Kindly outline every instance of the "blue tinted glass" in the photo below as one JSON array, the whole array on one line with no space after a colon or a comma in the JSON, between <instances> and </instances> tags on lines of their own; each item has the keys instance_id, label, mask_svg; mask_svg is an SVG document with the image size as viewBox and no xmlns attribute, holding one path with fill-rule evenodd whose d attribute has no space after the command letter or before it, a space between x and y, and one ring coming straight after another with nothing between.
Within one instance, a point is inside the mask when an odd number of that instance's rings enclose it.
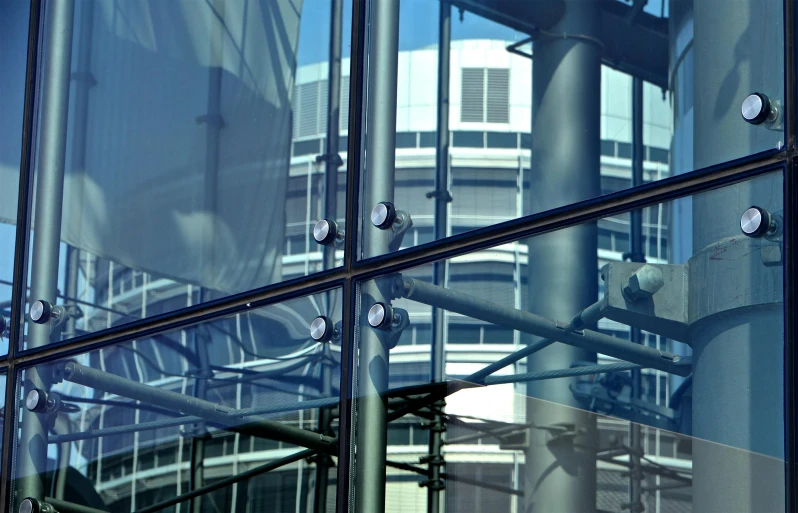
<instances>
[{"instance_id":1,"label":"blue tinted glass","mask_svg":"<svg viewBox=\"0 0 798 513\"><path fill-rule=\"evenodd\" d=\"M334 45L340 65L329 67L331 17L347 25L352 8L332 13L329 1L267 0L250 2L213 1L189 6L174 2L154 5L84 1L48 5L44 15L41 78L37 95L42 117L36 128L39 144L30 257L30 303L46 302L45 315L28 320L21 347L33 348L338 266L344 254L334 248L336 229L321 245L313 236L313 227L322 217L341 223L346 201L337 189L346 169L338 153L339 135L348 133L349 33ZM54 308L61 321L48 314Z\"/></svg>"},{"instance_id":2,"label":"blue tinted glass","mask_svg":"<svg viewBox=\"0 0 798 513\"><path fill-rule=\"evenodd\" d=\"M59 507L58 511L73 511L59 506L64 501L101 511L164 511L187 510L192 498L185 493L228 479L228 483L193 498L194 505L202 511L272 511L287 513L312 507L315 482L335 471L330 456L338 454L337 425L329 409L337 405L340 390L341 320L341 291L333 290L131 341L112 344L101 349L20 371L19 406L21 413L14 468L15 512L23 498L32 497ZM317 496L323 503L336 500L333 482ZM316 456L318 464L306 459Z\"/></svg>"},{"instance_id":3,"label":"blue tinted glass","mask_svg":"<svg viewBox=\"0 0 798 513\"><path fill-rule=\"evenodd\" d=\"M558 230L438 262L445 275L436 283L429 265L360 283L355 451L357 473L387 458L386 504L400 503L403 511L425 511L426 490L411 491L393 478L395 469L413 473L405 477L429 485L440 457L445 462L447 511L503 511L539 509L543 511L622 511L631 497L626 490L659 482L662 493L640 493L634 499L646 511L782 511L785 499L784 312L784 246L783 175L779 172L692 196ZM431 431L430 455L411 468L397 466L399 454L405 454L407 424L417 420ZM355 500L373 491L369 482L357 480ZM381 413L387 414L388 444L379 437ZM375 389L389 398L386 412L375 398Z\"/></svg>"}]
</instances>

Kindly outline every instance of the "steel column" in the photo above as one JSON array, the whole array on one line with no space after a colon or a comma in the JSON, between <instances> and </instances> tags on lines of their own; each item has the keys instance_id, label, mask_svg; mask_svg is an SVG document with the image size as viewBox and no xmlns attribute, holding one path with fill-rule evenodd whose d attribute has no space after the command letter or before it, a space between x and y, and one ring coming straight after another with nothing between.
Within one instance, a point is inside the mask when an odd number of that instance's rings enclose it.
<instances>
[{"instance_id":1,"label":"steel column","mask_svg":"<svg viewBox=\"0 0 798 513\"><path fill-rule=\"evenodd\" d=\"M438 82L437 103L436 163L435 186L433 197L435 202L434 213L434 240L447 237L449 193L448 189L449 175L449 137L450 54L451 38L451 6L448 0L440 0L438 31L438 63L437 78ZM438 513L441 508L441 475L443 471L442 434L440 429L430 429L427 499L427 513ZM432 308L432 315L430 379L432 383L443 381L445 373L446 346L445 333L445 310L440 308ZM440 286L446 286L446 260L433 263L433 283ZM436 413L432 421L432 427L438 428L445 422L440 414ZM436 408L444 408L442 400Z\"/></svg>"},{"instance_id":2,"label":"steel column","mask_svg":"<svg viewBox=\"0 0 798 513\"><path fill-rule=\"evenodd\" d=\"M635 77L632 81L632 154L631 182L632 186L640 186L643 182L644 143L643 138L643 80ZM630 466L629 481L629 501L628 508L631 513L640 513L645 510L642 500L642 484L644 477L642 470L640 458L643 452L641 425L635 422L630 422L629 427ZM642 235L642 209L635 209L630 214L630 247L629 260L636 262L645 262ZM641 369L631 369L632 388L631 393L631 400L640 399L642 382ZM630 327L630 341L638 344L643 342L641 330L636 327Z\"/></svg>"},{"instance_id":3,"label":"steel column","mask_svg":"<svg viewBox=\"0 0 798 513\"><path fill-rule=\"evenodd\" d=\"M55 304L57 297L59 247L60 243L65 162L73 31L74 3L67 1L49 2L45 15L45 52L41 102L42 114L40 127L39 162L36 185L35 219L31 274L31 297ZM25 496L44 500L43 474L46 470L48 428L46 418L38 414L25 412L18 449L17 493L14 511ZM28 349L44 346L50 343L51 325L28 323ZM25 370L25 393L34 388L49 390L49 377L41 376L37 367Z\"/></svg>"},{"instance_id":4,"label":"steel column","mask_svg":"<svg viewBox=\"0 0 798 513\"><path fill-rule=\"evenodd\" d=\"M564 14L549 31L554 35L535 40L532 70L532 139L529 210L538 212L601 195L599 159L600 151L601 47L592 39L600 36L598 3L578 0L565 0ZM544 511L548 513L593 512L596 507L596 472L595 451L598 439L595 416L580 409L569 388L571 379L555 382L538 382L527 385L527 421L536 426L565 425L576 435L552 441L545 430L530 428L526 458L524 511ZM598 299L597 227L595 221L528 239L528 310L550 318L567 319ZM574 361L596 361L595 350L555 344L528 358L528 372L569 367Z\"/></svg>"},{"instance_id":5,"label":"steel column","mask_svg":"<svg viewBox=\"0 0 798 513\"><path fill-rule=\"evenodd\" d=\"M357 377L356 483L355 511L359 513L378 513L385 510L386 449L387 441L387 399L384 394L388 388L388 361L387 332L373 329L368 325L366 313L369 307L377 302L388 302L391 297L391 283L384 278L363 283L360 288L359 363ZM399 0L376 0L369 4L370 13L367 106L366 114L365 201L363 205L367 212L380 201L392 202L394 195L395 137L396 126L399 17ZM393 234L391 230L380 230L364 220L361 230L364 240L364 252L367 258L387 253Z\"/></svg>"},{"instance_id":6,"label":"steel column","mask_svg":"<svg viewBox=\"0 0 798 513\"><path fill-rule=\"evenodd\" d=\"M692 321L693 371L692 435L701 441L693 441L693 511L712 512L784 511L785 505L784 457L784 353L783 267L766 267L759 255L758 245L740 234L740 215L754 203L774 212L782 209L783 178L779 174L692 197L692 267L702 263L701 273L691 277L689 304L703 305L700 318ZM783 3L740 0L722 8L712 2L693 2L694 43L693 98L676 97L677 105L688 101L694 105L693 158L696 168L725 160L731 154L751 153L775 146L783 135L761 126L748 125L739 114L743 97L758 90L777 100L784 97L781 67L784 40L782 29L759 24L762 19L783 19ZM741 254L733 260L710 260L701 257L714 247L733 249L733 245L755 248L750 254ZM741 47L750 55L779 56L773 60L740 58Z\"/></svg>"}]
</instances>

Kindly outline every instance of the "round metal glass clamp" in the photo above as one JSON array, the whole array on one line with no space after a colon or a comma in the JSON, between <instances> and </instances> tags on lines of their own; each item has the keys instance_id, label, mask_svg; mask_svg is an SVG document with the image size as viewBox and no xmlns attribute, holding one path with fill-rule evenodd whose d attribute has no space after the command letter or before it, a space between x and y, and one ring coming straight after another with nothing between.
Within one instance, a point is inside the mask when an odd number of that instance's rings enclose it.
<instances>
[{"instance_id":1,"label":"round metal glass clamp","mask_svg":"<svg viewBox=\"0 0 798 513\"><path fill-rule=\"evenodd\" d=\"M384 303L375 303L369 310L367 314L367 319L370 326L377 329L388 329L393 321L394 315L393 309L391 306Z\"/></svg>"},{"instance_id":2,"label":"round metal glass clamp","mask_svg":"<svg viewBox=\"0 0 798 513\"><path fill-rule=\"evenodd\" d=\"M41 413L45 412L47 410L48 394L43 390L36 388L27 393L25 404L27 409L32 412Z\"/></svg>"},{"instance_id":3,"label":"round metal glass clamp","mask_svg":"<svg viewBox=\"0 0 798 513\"><path fill-rule=\"evenodd\" d=\"M756 92L749 95L743 100L741 108L741 113L744 120L749 123L755 125L761 124L767 120L771 113L771 104L770 100L765 94Z\"/></svg>"},{"instance_id":4,"label":"round metal glass clamp","mask_svg":"<svg viewBox=\"0 0 798 513\"><path fill-rule=\"evenodd\" d=\"M770 231L772 224L772 216L766 209L756 206L752 206L745 211L741 217L740 226L742 231L746 236L756 238L764 236Z\"/></svg>"},{"instance_id":5,"label":"round metal glass clamp","mask_svg":"<svg viewBox=\"0 0 798 513\"><path fill-rule=\"evenodd\" d=\"M43 324L49 321L52 315L52 305L48 301L42 300L37 300L30 305L29 312L30 319L35 323L39 324Z\"/></svg>"},{"instance_id":6,"label":"round metal glass clamp","mask_svg":"<svg viewBox=\"0 0 798 513\"><path fill-rule=\"evenodd\" d=\"M328 245L333 243L337 237L338 229L337 223L334 221L326 218L320 220L314 225L313 232L314 241L321 245Z\"/></svg>"},{"instance_id":7,"label":"round metal glass clamp","mask_svg":"<svg viewBox=\"0 0 798 513\"><path fill-rule=\"evenodd\" d=\"M312 339L317 342L325 342L330 341L334 333L334 324L330 319L324 316L318 316L310 323L310 334Z\"/></svg>"},{"instance_id":8,"label":"round metal glass clamp","mask_svg":"<svg viewBox=\"0 0 798 513\"><path fill-rule=\"evenodd\" d=\"M31 497L28 497L21 502L20 507L18 511L20 513L56 513L56 510L49 504L43 503L36 499Z\"/></svg>"},{"instance_id":9,"label":"round metal glass clamp","mask_svg":"<svg viewBox=\"0 0 798 513\"><path fill-rule=\"evenodd\" d=\"M391 227L396 219L397 213L394 205L389 202L379 202L372 210L370 215L372 224L376 227L382 230L385 230Z\"/></svg>"}]
</instances>

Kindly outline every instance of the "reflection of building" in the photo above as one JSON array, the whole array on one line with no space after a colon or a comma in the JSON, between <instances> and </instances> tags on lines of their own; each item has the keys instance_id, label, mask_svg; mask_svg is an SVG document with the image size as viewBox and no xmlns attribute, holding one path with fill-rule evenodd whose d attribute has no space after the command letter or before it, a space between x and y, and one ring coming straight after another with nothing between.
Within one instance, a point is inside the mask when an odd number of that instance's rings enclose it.
<instances>
[{"instance_id":1,"label":"reflection of building","mask_svg":"<svg viewBox=\"0 0 798 513\"><path fill-rule=\"evenodd\" d=\"M503 41L456 41L452 47L450 143L451 193L448 234L456 234L535 212L535 205L529 205L531 61L507 52ZM311 227L323 214L324 167L315 158L323 152L326 122L327 64L313 64L298 69L295 93L292 155L286 207L286 240L283 255L283 278L295 278L322 269L322 252L311 236ZM422 77L436 76L436 48L402 52L399 57L399 100L396 143L396 205L412 215L414 226L405 236L404 247L423 244L433 239L433 202L425 194L434 188L436 120L436 91ZM90 461L89 476L114 510L128 511L132 493L141 501L156 502L177 491L176 480L188 480L188 452L183 441L150 446L144 434L81 450ZM134 316L170 311L198 302L200 290L91 259L83 263L97 303ZM449 287L523 309L526 296L526 244L519 241L449 261ZM631 182L630 78L605 67L602 71L601 176L603 194L628 188ZM447 313L447 375L459 378L514 351L520 342L518 332ZM312 471L294 465L213 496L221 503L244 504L247 496L254 498L246 511L285 511L306 510ZM446 447L448 474L518 488L523 484L523 451L485 441ZM206 444L206 477L210 481L285 454L279 443L220 432ZM404 301L413 321L392 353L391 386L399 386L428 381L431 311ZM658 179L669 174L670 112L658 89L646 85L644 180ZM506 385L492 387L489 397L474 390L449 397L447 411L475 412L474 401L485 401L486 419L510 421L525 419L523 390ZM446 500L448 511L466 511L476 503L485 511L520 511L520 504L512 495L499 491L459 486L452 480ZM414 464L427 452L428 434L416 421L388 425L389 460ZM662 206L644 210L644 250L650 263L665 263L669 255L669 212ZM629 249L629 214L599 220L599 264L621 260ZM418 487L418 477L389 469L388 511L423 511L426 491ZM627 481L620 467L599 463L599 508L613 510L625 502ZM674 466L690 466L677 439L657 432L645 438L645 452ZM154 373L137 357L107 348L107 361L128 361L147 382L179 391L183 380ZM663 406L672 392L664 372L646 372L643 395ZM600 423L602 444L625 437L627 423L604 418ZM346 163L348 76L343 76L340 154ZM106 427L146 421L146 411L137 418L114 418L113 409L105 409L93 425ZM115 313L96 310L86 319L93 331L124 320ZM169 352L146 342L137 350L169 369ZM226 353L231 345L223 336L213 357L224 364L242 361ZM620 337L628 337L627 326L602 320L599 329ZM229 386L225 403L248 406L246 394ZM339 178L339 219L344 207L344 165ZM300 348L305 327L298 326L289 337ZM452 439L469 433L451 424L447 436ZM316 421L295 415L291 420L308 428ZM242 338L254 352L263 352L258 340ZM263 368L264 362L240 355L254 369ZM677 492L660 497L664 501L679 501ZM263 333L280 326L275 323L256 332ZM653 336L646 343L665 344Z\"/></svg>"}]
</instances>

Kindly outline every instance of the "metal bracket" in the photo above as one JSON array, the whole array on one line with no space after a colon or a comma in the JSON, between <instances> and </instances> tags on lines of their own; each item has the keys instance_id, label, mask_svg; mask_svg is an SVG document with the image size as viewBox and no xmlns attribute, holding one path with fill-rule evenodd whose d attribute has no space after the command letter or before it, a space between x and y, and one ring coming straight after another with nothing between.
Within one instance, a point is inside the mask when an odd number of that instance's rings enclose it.
<instances>
[{"instance_id":1,"label":"metal bracket","mask_svg":"<svg viewBox=\"0 0 798 513\"><path fill-rule=\"evenodd\" d=\"M433 198L438 199L443 199L447 203L452 202L453 198L450 191L444 189L442 190L435 190L427 192L425 195L428 200Z\"/></svg>"},{"instance_id":2,"label":"metal bracket","mask_svg":"<svg viewBox=\"0 0 798 513\"><path fill-rule=\"evenodd\" d=\"M317 164L330 162L337 167L343 166L343 161L339 153L334 154L320 154L315 157L315 161Z\"/></svg>"}]
</instances>

